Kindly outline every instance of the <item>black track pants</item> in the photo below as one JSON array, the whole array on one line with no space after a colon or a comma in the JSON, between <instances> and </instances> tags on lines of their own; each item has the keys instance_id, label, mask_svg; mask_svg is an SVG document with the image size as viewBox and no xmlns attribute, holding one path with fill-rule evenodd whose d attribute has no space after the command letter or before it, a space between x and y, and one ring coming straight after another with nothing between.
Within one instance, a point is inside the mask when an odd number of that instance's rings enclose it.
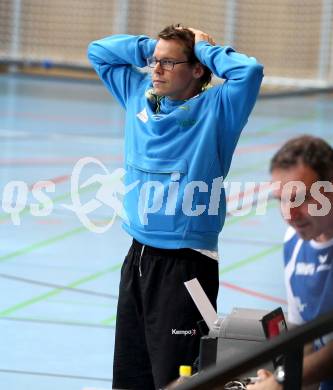
<instances>
[{"instance_id":1,"label":"black track pants","mask_svg":"<svg viewBox=\"0 0 333 390\"><path fill-rule=\"evenodd\" d=\"M148 390L161 388L177 378L179 365L192 365L199 353L199 343L200 337L197 324L201 317L185 286L184 282L196 277L202 286L215 309L219 283L218 276L218 262L191 249L168 250L144 246L134 240L122 267L117 314L113 380L113 388L126 389Z\"/></svg>"}]
</instances>

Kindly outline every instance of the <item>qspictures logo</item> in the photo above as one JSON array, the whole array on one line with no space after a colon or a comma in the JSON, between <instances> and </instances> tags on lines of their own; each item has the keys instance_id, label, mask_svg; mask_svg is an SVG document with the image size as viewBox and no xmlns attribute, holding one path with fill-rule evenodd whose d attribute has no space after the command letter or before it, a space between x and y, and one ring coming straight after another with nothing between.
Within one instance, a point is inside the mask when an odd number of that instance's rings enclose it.
<instances>
[{"instance_id":1,"label":"qspictures logo","mask_svg":"<svg viewBox=\"0 0 333 390\"><path fill-rule=\"evenodd\" d=\"M119 197L125 195L135 187L139 182L137 181L126 186L123 181L126 172L122 167L110 173L103 163L96 159L91 157L86 157L78 161L74 167L71 178L71 191L72 205L63 204L64 207L74 212L82 224L89 230L96 233L103 233L110 229L118 215L124 222L128 223L128 218L123 206L123 204ZM89 218L89 213L93 212L104 204L108 206L111 210L112 215L109 221L103 226L99 226ZM100 186L95 197L83 205L79 195L79 190L95 183L99 183ZM80 176L83 170L88 164L94 164L101 168L104 174L95 174L87 180L80 186L79 184Z\"/></svg>"},{"instance_id":2,"label":"qspictures logo","mask_svg":"<svg viewBox=\"0 0 333 390\"><path fill-rule=\"evenodd\" d=\"M103 233L110 229L117 217L127 223L128 219L122 203L122 197L139 183L137 182L132 183L128 186L125 185L123 179L126 173L124 169L120 168L110 172L102 162L95 158L91 157L86 157L77 161L72 171L70 183L71 188L70 191L71 204L61 203L60 207L74 212L82 225L92 232L97 233ZM7 183L3 189L2 204L3 211L9 215L14 226L21 226L21 213L28 212L35 217L47 217L53 212L54 206L54 201L47 195L56 191L56 184L49 180L42 180L38 181L30 188L26 182L14 180ZM110 209L108 220L102 226L94 221L89 215L98 209L105 204ZM81 199L81 194L86 189L93 186L98 187L95 196L84 204ZM95 171L100 172L94 174L80 185L84 170L88 169L88 165ZM32 202L28 203L28 196L33 198Z\"/></svg>"},{"instance_id":3,"label":"qspictures logo","mask_svg":"<svg viewBox=\"0 0 333 390\"><path fill-rule=\"evenodd\" d=\"M333 192L333 184L326 181L315 182L308 190L303 182L297 181L289 182L281 188L281 182L225 182L222 177L215 178L209 183L202 181L188 181L178 171L164 175L163 181L157 180L158 176L150 180L143 181L139 180L130 181L124 168L118 168L111 172L101 161L92 157L85 157L77 161L70 177L70 195L71 203L61 203L61 207L74 213L83 226L92 232L101 234L110 229L118 217L127 225L129 220L123 205L123 198L131 195L133 212L137 214L139 223L144 226L149 224L149 218L154 215L172 217L177 212L189 218L197 218L204 214L211 216L219 216L221 203L225 201L224 192L227 196L227 214L233 216L243 216L254 212L255 215L266 215L268 204L274 191L280 190L281 197L280 202L281 211L285 219L290 218L291 210L306 203L308 213L312 216L325 216L330 212L332 205L324 193ZM2 210L9 215L13 224L17 226L22 225L21 216L22 212L29 213L35 217L46 217L52 213L54 206L54 200L48 195L55 192L56 184L49 180L41 180L35 183L31 188L23 181L9 181L3 188L2 201ZM101 224L92 219L92 213L105 206L109 210L107 219ZM87 200L87 194L93 192L91 198ZM84 202L81 196L85 191ZM95 192L86 190L96 188ZM135 190L135 195L129 193Z\"/></svg>"}]
</instances>

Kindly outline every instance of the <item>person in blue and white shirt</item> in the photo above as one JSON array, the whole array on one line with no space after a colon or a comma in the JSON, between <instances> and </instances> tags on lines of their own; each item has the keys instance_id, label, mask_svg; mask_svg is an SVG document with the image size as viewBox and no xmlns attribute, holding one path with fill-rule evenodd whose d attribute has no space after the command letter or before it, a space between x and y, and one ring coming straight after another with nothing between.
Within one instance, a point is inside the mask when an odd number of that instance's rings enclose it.
<instances>
[{"instance_id":1,"label":"person in blue and white shirt","mask_svg":"<svg viewBox=\"0 0 333 390\"><path fill-rule=\"evenodd\" d=\"M283 217L290 226L287 231L284 244L285 281L288 304L288 319L291 324L301 325L333 309L333 175L333 148L322 139L310 136L302 136L290 140L276 153L271 162L272 183L280 183L279 188L274 191L274 195L280 202ZM313 351L305 355L303 363L303 385L308 385L320 382L320 390L333 390L333 332L319 339L314 342ZM270 373L264 370L260 370L259 375L263 380L254 385L249 385L248 390L273 390L281 388Z\"/></svg>"}]
</instances>

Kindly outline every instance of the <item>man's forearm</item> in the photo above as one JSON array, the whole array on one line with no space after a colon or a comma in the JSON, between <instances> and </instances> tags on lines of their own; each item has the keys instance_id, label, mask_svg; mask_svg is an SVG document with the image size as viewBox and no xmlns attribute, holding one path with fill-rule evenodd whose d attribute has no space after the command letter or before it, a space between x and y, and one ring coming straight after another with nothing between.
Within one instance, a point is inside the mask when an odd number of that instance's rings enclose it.
<instances>
[{"instance_id":1,"label":"man's forearm","mask_svg":"<svg viewBox=\"0 0 333 390\"><path fill-rule=\"evenodd\" d=\"M121 35L114 35L93 42L89 45L88 52L88 57L97 73L111 93L120 103L126 109L128 99L132 94L137 92L137 89L145 76L136 70L132 65L139 67L145 66L146 62L146 58L152 55L157 42L145 36Z\"/></svg>"},{"instance_id":2,"label":"man's forearm","mask_svg":"<svg viewBox=\"0 0 333 390\"><path fill-rule=\"evenodd\" d=\"M305 356L303 363L303 383L306 385L317 383L325 379L333 378L333 341L332 341L324 347L317 351Z\"/></svg>"},{"instance_id":3,"label":"man's forearm","mask_svg":"<svg viewBox=\"0 0 333 390\"><path fill-rule=\"evenodd\" d=\"M125 65L130 64L139 67L144 67L146 64L146 58L152 55L156 45L156 40L151 39L148 37L143 35L139 36L127 35L124 34L120 35L114 35L93 42L89 45L88 52L88 57L93 64L104 65L102 64L117 65Z\"/></svg>"}]
</instances>

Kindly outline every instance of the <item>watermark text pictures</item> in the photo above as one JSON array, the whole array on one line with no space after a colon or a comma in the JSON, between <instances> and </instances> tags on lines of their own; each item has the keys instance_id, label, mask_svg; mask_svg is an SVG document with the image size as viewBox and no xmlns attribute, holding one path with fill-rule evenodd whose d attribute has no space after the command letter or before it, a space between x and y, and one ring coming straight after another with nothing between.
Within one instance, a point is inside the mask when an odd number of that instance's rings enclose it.
<instances>
[{"instance_id":1,"label":"watermark text pictures","mask_svg":"<svg viewBox=\"0 0 333 390\"><path fill-rule=\"evenodd\" d=\"M291 217L291 211L296 208L307 207L308 214L312 216L326 216L331 210L331 202L327 194L333 193L333 184L327 181L317 181L308 189L302 181L292 181L282 186L280 182L248 182L224 181L222 177L217 177L209 183L202 181L185 181L181 174L176 172L166 175L163 181L156 180L142 181L138 180L128 183L126 169L120 168L110 172L102 162L92 157L86 157L79 160L75 165L70 177L70 192L71 204L61 204L60 206L75 213L80 222L90 231L98 233L103 233L111 227L118 216L126 223L130 223L123 204L123 198L135 190L136 210L140 223L146 226L149 222L149 215L160 214L171 216L181 212L185 217L195 218L205 214L212 216L220 215L220 207L224 207L225 193L227 198L227 214L235 216L243 216L254 211L256 215L266 215L267 207L272 194L280 200L282 215L287 219ZM55 202L50 195L56 191L56 184L51 180L40 180L30 187L24 181L14 180L5 184L2 190L2 211L8 215L15 226L21 226L23 212L28 213L35 217L47 217L53 212ZM90 214L102 206L107 206L110 211L107 221L102 225L95 223ZM80 185L80 181L83 172L89 164L93 166L96 172ZM94 189L91 199L83 203L81 197L82 192L90 187Z\"/></svg>"}]
</instances>

